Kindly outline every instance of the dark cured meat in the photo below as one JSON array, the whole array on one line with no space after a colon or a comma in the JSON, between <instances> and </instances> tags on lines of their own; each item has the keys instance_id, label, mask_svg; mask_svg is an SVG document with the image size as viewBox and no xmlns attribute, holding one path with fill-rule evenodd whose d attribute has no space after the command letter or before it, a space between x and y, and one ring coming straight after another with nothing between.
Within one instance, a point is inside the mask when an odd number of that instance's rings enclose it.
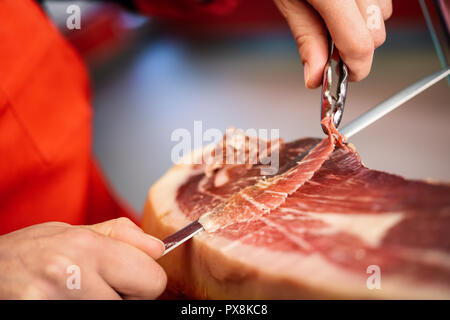
<instances>
[{"instance_id":1,"label":"dark cured meat","mask_svg":"<svg viewBox=\"0 0 450 320\"><path fill-rule=\"evenodd\" d=\"M347 148L342 142L343 138L334 128L330 118L324 118L323 123L328 129L328 137L324 139L316 146L295 166L286 172L271 178L265 179L261 179L255 184L240 190L231 197L200 217L199 221L209 233L236 223L257 219L261 216L266 215L284 203L288 197L298 190L305 182L309 180L328 158L334 149L337 140L343 148Z\"/></svg>"},{"instance_id":2,"label":"dark cured meat","mask_svg":"<svg viewBox=\"0 0 450 320\"><path fill-rule=\"evenodd\" d=\"M369 169L363 166L357 153L347 148L339 147L333 153L334 141L331 134L329 139L323 140L315 150L296 167L285 175L287 184L280 184L284 179L275 179L268 185L257 183L260 179L258 166L248 169L243 166L236 166L227 172L230 181L219 188L214 187L214 175L207 177L203 174L194 175L178 189L177 202L180 209L191 220L197 219L202 214L207 211L218 213L215 220L203 220L207 228L217 235L239 243L280 252L300 253L304 255L319 254L331 264L354 272L364 277L369 265L378 265L385 276L401 276L418 283L435 283L450 289L450 186L407 180L395 175ZM308 149L320 140L314 139L302 139L283 146L280 152L280 166L284 165L298 154ZM316 160L315 164L304 171L306 164L311 164ZM265 207L252 204L255 199ZM267 191L283 192L287 194L272 193ZM243 198L241 194L247 194L250 198ZM351 227L355 223L359 229Z\"/></svg>"}]
</instances>

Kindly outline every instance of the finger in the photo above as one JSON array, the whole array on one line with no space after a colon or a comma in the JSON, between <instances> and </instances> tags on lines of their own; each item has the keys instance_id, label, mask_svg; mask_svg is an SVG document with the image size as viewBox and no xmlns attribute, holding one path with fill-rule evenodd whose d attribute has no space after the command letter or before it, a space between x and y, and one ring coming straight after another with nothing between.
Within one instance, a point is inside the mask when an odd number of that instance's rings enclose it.
<instances>
[{"instance_id":1,"label":"finger","mask_svg":"<svg viewBox=\"0 0 450 320\"><path fill-rule=\"evenodd\" d=\"M88 236L84 233L72 234L79 237L83 234L82 238L69 240L76 241L79 245L82 241L87 245L89 241L89 246L80 247L80 251L84 254L89 257L87 262L79 259L76 260L83 263L76 264L70 259L62 255L47 254L42 255L40 260L36 262L41 264L37 270L41 270L40 276L42 280L42 285L46 286L46 291L49 299L85 299L92 300L101 299L114 300L121 299L120 295L110 286L105 282L96 270L95 257L95 252L88 252L92 247L96 247L96 240L102 236L98 235L95 237Z\"/></svg>"},{"instance_id":2,"label":"finger","mask_svg":"<svg viewBox=\"0 0 450 320\"><path fill-rule=\"evenodd\" d=\"M154 259L161 257L164 251L164 245L161 240L147 234L129 219L127 218L119 218L117 219L109 220L98 224L92 225L87 227L106 236L126 243L135 247L144 252Z\"/></svg>"},{"instance_id":3,"label":"finger","mask_svg":"<svg viewBox=\"0 0 450 320\"><path fill-rule=\"evenodd\" d=\"M101 278L97 277L91 280L93 283L88 282L89 286L86 288L80 288L84 291L82 298L85 300L122 300L122 297ZM86 282L88 281L83 281Z\"/></svg>"},{"instance_id":4,"label":"finger","mask_svg":"<svg viewBox=\"0 0 450 320\"><path fill-rule=\"evenodd\" d=\"M387 20L392 16L393 10L392 0L378 0L379 4L383 14L383 19L386 20Z\"/></svg>"},{"instance_id":5,"label":"finger","mask_svg":"<svg viewBox=\"0 0 450 320\"><path fill-rule=\"evenodd\" d=\"M81 280L81 284L80 288L76 290L72 290L66 289L68 292L67 299L72 299L95 300L122 300L122 297L96 273L91 274L96 276L86 277L86 273L83 273L83 277Z\"/></svg>"},{"instance_id":6,"label":"finger","mask_svg":"<svg viewBox=\"0 0 450 320\"><path fill-rule=\"evenodd\" d=\"M374 45L370 31L369 31L356 3L354 0L329 1L319 0L307 0L320 14L325 21L328 29L343 60L350 69L350 80L354 81L358 81L366 77L370 71L373 59Z\"/></svg>"},{"instance_id":7,"label":"finger","mask_svg":"<svg viewBox=\"0 0 450 320\"><path fill-rule=\"evenodd\" d=\"M385 42L386 38L386 33L383 16L382 10L378 0L356 0L357 4L362 16L366 22L366 26L371 33L375 48L379 47Z\"/></svg>"},{"instance_id":8,"label":"finger","mask_svg":"<svg viewBox=\"0 0 450 320\"><path fill-rule=\"evenodd\" d=\"M308 88L316 88L322 83L323 71L328 58L328 47L327 32L322 20L315 10L309 5L302 1L288 1L276 0L275 2L281 12L285 17L296 41L304 67L305 86Z\"/></svg>"},{"instance_id":9,"label":"finger","mask_svg":"<svg viewBox=\"0 0 450 320\"><path fill-rule=\"evenodd\" d=\"M164 291L167 281L167 277L164 271L160 265L146 254L134 247L122 242L112 239L104 238L103 247L99 256L97 269L99 274L107 283L124 297L128 298L149 299L155 299Z\"/></svg>"}]
</instances>

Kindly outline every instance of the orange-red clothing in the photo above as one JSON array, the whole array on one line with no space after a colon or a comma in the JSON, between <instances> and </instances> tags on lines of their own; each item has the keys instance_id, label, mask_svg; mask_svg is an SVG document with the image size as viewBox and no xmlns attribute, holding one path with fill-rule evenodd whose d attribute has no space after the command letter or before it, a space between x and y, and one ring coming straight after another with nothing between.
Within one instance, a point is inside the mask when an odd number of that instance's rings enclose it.
<instances>
[{"instance_id":1,"label":"orange-red clothing","mask_svg":"<svg viewBox=\"0 0 450 320\"><path fill-rule=\"evenodd\" d=\"M77 53L52 24L38 5L31 0L0 0L0 235L23 227L47 221L61 221L73 224L85 224L98 222L120 216L132 216L130 210L124 208L110 193L92 156L92 111L90 105L89 80L84 64ZM138 7L144 8L147 13L175 2L167 1L160 1L161 7L148 5L153 1L138 1Z\"/></svg>"}]
</instances>

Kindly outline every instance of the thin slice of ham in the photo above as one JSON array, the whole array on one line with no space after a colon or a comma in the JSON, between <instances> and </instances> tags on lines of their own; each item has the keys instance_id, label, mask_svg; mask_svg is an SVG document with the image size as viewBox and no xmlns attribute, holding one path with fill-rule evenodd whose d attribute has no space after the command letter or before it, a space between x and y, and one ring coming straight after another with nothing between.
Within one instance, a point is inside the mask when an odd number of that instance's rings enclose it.
<instances>
[{"instance_id":1,"label":"thin slice of ham","mask_svg":"<svg viewBox=\"0 0 450 320\"><path fill-rule=\"evenodd\" d=\"M176 249L160 260L169 277L169 290L190 298L302 298L421 298L450 299L450 185L407 180L398 176L365 168L356 152L342 143L342 137L332 130L326 140L308 138L280 145L280 167L290 163L297 155L309 151L307 156L290 170L277 177L266 179L260 175L260 165L228 165L207 175L199 166L176 165L151 188L144 217L144 230L163 238L199 218L208 231L199 234L190 242ZM225 172L227 177L222 184L215 183L216 176Z\"/></svg>"},{"instance_id":2,"label":"thin slice of ham","mask_svg":"<svg viewBox=\"0 0 450 320\"><path fill-rule=\"evenodd\" d=\"M328 130L328 137L324 139L307 154L296 166L284 173L268 179L262 178L256 183L243 189L231 196L228 200L221 203L201 216L199 221L208 232L213 232L236 223L251 221L257 219L262 215L266 215L284 203L288 197L298 190L303 184L309 180L328 158L335 148L336 140L344 148L348 148L342 143L343 138L334 127L331 118L327 117L322 122Z\"/></svg>"}]
</instances>

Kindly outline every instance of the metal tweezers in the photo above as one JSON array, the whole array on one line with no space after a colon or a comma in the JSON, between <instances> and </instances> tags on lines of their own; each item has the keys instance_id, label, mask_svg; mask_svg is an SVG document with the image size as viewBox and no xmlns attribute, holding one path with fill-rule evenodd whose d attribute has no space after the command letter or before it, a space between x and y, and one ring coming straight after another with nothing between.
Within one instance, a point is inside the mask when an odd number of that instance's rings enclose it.
<instances>
[{"instance_id":1,"label":"metal tweezers","mask_svg":"<svg viewBox=\"0 0 450 320\"><path fill-rule=\"evenodd\" d=\"M327 64L325 65L323 78L321 100L321 121L326 117L331 117L336 128L338 128L342 118L346 99L348 82L348 68L342 60L330 36L328 36L329 44L329 56ZM322 129L325 134L328 132L324 125L322 123ZM334 83L337 79L337 85Z\"/></svg>"}]
</instances>

